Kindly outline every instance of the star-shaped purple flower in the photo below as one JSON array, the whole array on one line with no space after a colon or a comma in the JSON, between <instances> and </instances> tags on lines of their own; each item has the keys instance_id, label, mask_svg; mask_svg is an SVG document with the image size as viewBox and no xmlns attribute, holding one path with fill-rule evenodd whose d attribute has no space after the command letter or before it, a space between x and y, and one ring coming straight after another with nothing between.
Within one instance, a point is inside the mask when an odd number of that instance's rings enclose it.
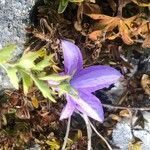
<instances>
[{"instance_id":1,"label":"star-shaped purple flower","mask_svg":"<svg viewBox=\"0 0 150 150\"><path fill-rule=\"evenodd\" d=\"M97 97L91 93L95 91L103 88L108 87L112 84L114 84L121 76L120 72L113 68L109 66L101 66L103 65L92 66L87 68L83 68L83 60L82 55L79 48L74 44L71 42L62 39L61 44L62 48L64 57L64 68L65 66L64 73L65 75L69 75L71 76L71 80L69 82L70 87L71 87L76 90L77 96L72 96L75 94L65 93L66 100L67 98L67 103L63 110L61 114L60 120L68 118L75 112L79 113L84 114L100 122L103 122L104 118L104 114L101 102L100 101Z\"/></svg>"}]
</instances>

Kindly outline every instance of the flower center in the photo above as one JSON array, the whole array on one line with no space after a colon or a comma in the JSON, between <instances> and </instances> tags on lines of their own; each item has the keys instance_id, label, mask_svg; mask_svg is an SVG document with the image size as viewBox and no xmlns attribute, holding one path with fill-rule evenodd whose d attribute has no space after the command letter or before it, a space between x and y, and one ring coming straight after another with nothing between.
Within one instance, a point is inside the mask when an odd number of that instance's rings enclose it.
<instances>
[{"instance_id":1,"label":"flower center","mask_svg":"<svg viewBox=\"0 0 150 150\"><path fill-rule=\"evenodd\" d=\"M68 94L74 97L78 98L79 96L78 95L78 91L71 86L69 82L63 81L65 82L63 82L59 85L60 91L62 94Z\"/></svg>"}]
</instances>

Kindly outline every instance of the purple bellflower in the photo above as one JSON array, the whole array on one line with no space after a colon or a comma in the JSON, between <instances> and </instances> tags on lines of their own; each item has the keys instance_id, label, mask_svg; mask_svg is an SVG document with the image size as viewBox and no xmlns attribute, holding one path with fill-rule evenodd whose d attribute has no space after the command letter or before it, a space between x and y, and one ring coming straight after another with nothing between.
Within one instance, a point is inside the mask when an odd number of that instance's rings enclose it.
<instances>
[{"instance_id":1,"label":"purple bellflower","mask_svg":"<svg viewBox=\"0 0 150 150\"><path fill-rule=\"evenodd\" d=\"M81 114L83 114L92 118L100 122L103 122L104 118L104 114L101 102L100 101L97 97L92 94L92 92L96 92L95 91L103 88L108 87L112 84L114 84L121 76L120 72L113 68L109 66L98 65L85 68L83 68L83 60L82 55L79 48L74 44L71 42L62 39L61 44L62 48L64 57L64 72L63 74L71 76L69 81L65 84L60 85L59 89L64 89L65 93L62 93L65 95L67 102L66 106L63 109L60 118L60 120L68 118L75 112Z\"/></svg>"}]
</instances>

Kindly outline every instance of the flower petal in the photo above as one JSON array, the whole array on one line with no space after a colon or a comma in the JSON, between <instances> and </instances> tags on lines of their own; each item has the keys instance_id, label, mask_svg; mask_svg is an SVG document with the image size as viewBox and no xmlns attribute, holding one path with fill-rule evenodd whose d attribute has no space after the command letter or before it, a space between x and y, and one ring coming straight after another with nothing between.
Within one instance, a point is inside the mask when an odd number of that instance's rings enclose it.
<instances>
[{"instance_id":1,"label":"flower petal","mask_svg":"<svg viewBox=\"0 0 150 150\"><path fill-rule=\"evenodd\" d=\"M68 95L66 95L67 103L65 107L63 108L60 118L60 120L66 119L70 117L73 113L75 109L75 107L74 103Z\"/></svg>"},{"instance_id":2,"label":"flower petal","mask_svg":"<svg viewBox=\"0 0 150 150\"><path fill-rule=\"evenodd\" d=\"M103 122L104 118L104 114L103 110L102 105L99 99L92 94L90 93L88 93L84 91L80 91L79 94L80 97L77 99L72 97L72 99L77 105L76 104L76 109L77 109L81 112L94 119L100 122Z\"/></svg>"},{"instance_id":3,"label":"flower petal","mask_svg":"<svg viewBox=\"0 0 150 150\"><path fill-rule=\"evenodd\" d=\"M122 76L120 72L113 68L109 66L103 66L99 65L97 66L92 66L84 69L76 73L74 77L71 81L71 85L77 89L85 89L90 92L94 92L95 91L103 88L108 87L112 84L113 84Z\"/></svg>"},{"instance_id":4,"label":"flower petal","mask_svg":"<svg viewBox=\"0 0 150 150\"><path fill-rule=\"evenodd\" d=\"M81 70L83 65L83 60L82 55L79 48L73 43L65 40L61 40L62 47L64 58L65 73L68 74L72 75L77 71Z\"/></svg>"}]
</instances>

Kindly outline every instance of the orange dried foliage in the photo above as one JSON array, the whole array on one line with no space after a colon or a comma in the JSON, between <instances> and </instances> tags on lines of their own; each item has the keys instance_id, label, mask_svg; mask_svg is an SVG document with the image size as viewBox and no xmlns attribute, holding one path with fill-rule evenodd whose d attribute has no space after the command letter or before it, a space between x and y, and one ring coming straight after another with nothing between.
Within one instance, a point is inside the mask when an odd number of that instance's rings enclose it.
<instances>
[{"instance_id":1,"label":"orange dried foliage","mask_svg":"<svg viewBox=\"0 0 150 150\"><path fill-rule=\"evenodd\" d=\"M136 39L137 34L139 34L145 30L145 26L142 25L142 22L145 20L140 16L142 15L137 15L129 18L125 18L117 16L115 17L111 17L106 15L100 14L86 14L93 19L98 21L95 27L93 28L98 28L97 30L93 29L93 33L92 31L89 35L89 38L92 40L96 40L101 37L103 37L106 39L113 40L118 37L121 37L124 43L129 45L133 44L135 39Z\"/></svg>"}]
</instances>

